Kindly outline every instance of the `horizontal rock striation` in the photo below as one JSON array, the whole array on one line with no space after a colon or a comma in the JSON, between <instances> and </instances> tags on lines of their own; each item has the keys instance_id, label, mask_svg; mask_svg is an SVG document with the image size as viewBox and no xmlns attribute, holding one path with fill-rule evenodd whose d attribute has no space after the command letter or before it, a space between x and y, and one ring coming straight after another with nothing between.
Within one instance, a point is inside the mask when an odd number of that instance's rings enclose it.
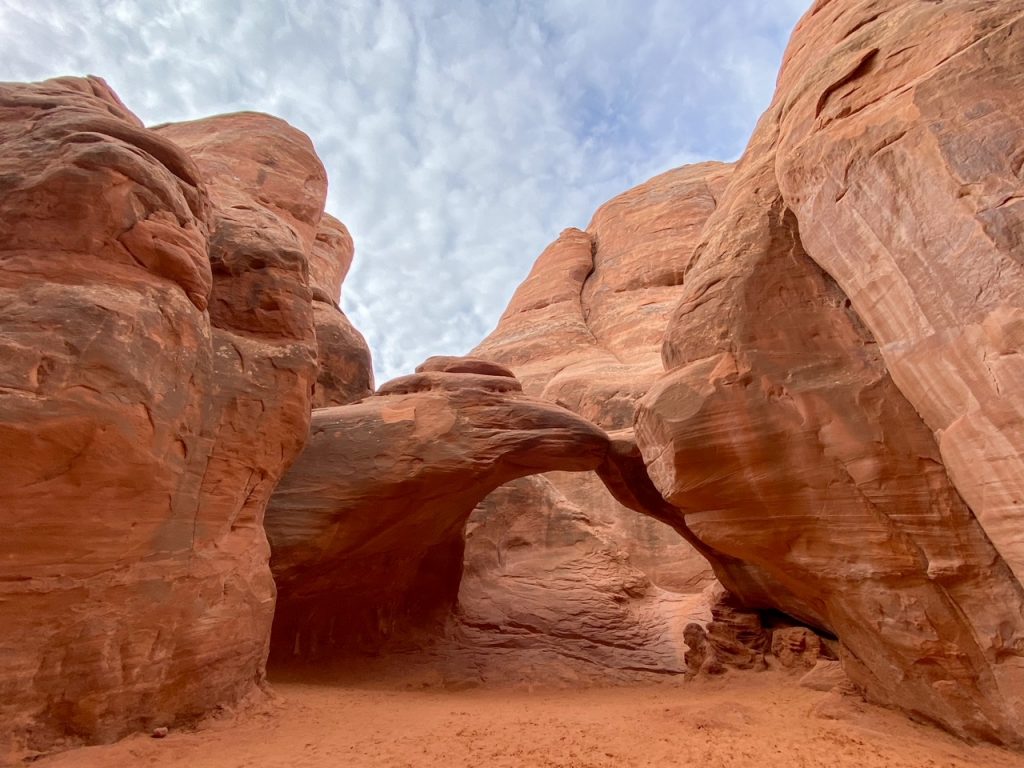
<instances>
[{"instance_id":1,"label":"horizontal rock striation","mask_svg":"<svg viewBox=\"0 0 1024 768\"><path fill-rule=\"evenodd\" d=\"M1020 77L1017 25L1022 3L934 3L816 2L791 41L774 102L761 121L685 269L684 294L666 330L662 352L667 371L639 405L636 435L654 482L705 548L722 583L748 607L777 609L838 637L847 675L871 697L968 736L1024 745L1024 602L1016 568L1012 514L1021 421L1001 377L1012 370L1019 351L1009 342L1021 298L1014 293L1017 205L1006 191L1021 182L1007 175L1022 135L1013 85ZM988 214L982 201L989 187L1006 209Z\"/></svg>"}]
</instances>

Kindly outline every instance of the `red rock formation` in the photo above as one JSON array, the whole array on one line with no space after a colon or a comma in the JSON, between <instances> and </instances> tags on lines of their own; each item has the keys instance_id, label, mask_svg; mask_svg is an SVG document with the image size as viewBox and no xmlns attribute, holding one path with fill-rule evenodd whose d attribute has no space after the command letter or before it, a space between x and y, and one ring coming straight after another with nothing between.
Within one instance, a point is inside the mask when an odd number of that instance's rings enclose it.
<instances>
[{"instance_id":1,"label":"red rock formation","mask_svg":"<svg viewBox=\"0 0 1024 768\"><path fill-rule=\"evenodd\" d=\"M722 582L748 606L778 609L840 637L847 674L871 696L967 735L1024 744L1024 594L1003 557L1013 551L980 525L956 489L975 504L971 485L1013 479L1005 454L1019 428L1004 399L976 397L956 382L985 379L988 387L1003 373L979 376L984 345L965 353L978 313L958 287L943 292L931 264L952 263L986 283L994 237L947 237L946 222L963 222L962 203L924 172L948 173L927 142L885 143L886 131L944 132L943 124L913 106L915 89L944 81L942 59L963 50L965 63L985 54L995 74L985 80L989 107L1011 100L1013 79L997 80L1019 45L1007 32L1009 19L1024 10L1021 4L962 4L959 10L905 2L835 2L817 2L790 45L775 101L764 117L686 268L685 292L666 333L663 355L668 372L641 403L636 433L653 479L669 502L679 508L688 530L708 548ZM949 440L924 404L925 393L970 413L972 440L986 433L988 444L951 461ZM982 302L995 336L1005 335L1015 297L999 288ZM956 121L960 148L990 139L990 119L975 123ZM979 156L995 158L1014 145L1005 120L993 118L1006 131ZM939 328L915 319L933 311L946 313ZM856 180L864 194L843 193L843 178ZM977 462L965 486L963 456ZM921 235L930 221L945 234ZM1005 484L991 498L1004 499ZM1003 218L994 233L1012 224Z\"/></svg>"},{"instance_id":2,"label":"red rock formation","mask_svg":"<svg viewBox=\"0 0 1024 768\"><path fill-rule=\"evenodd\" d=\"M270 580L254 580L231 560L199 549L217 538L194 535L200 483L213 441L203 417L204 388L211 384L213 362L207 309L212 282L206 247L211 208L196 165L169 140L144 129L102 81L63 79L34 85L3 85L1 114L4 184L0 203L4 236L0 302L3 388L0 392L4 544L0 587L0 719L5 736L31 733L43 744L55 734L111 739L137 719L202 709L200 686L221 699L239 695L256 678L251 635L270 615L261 605L271 594ZM161 688L169 676L197 671L209 667L210 680L172 692ZM234 655L250 656L249 674L240 677ZM237 621L242 610L251 616L249 627Z\"/></svg>"},{"instance_id":3,"label":"red rock formation","mask_svg":"<svg viewBox=\"0 0 1024 768\"><path fill-rule=\"evenodd\" d=\"M579 679L582 675L621 680L645 672L683 672L679 639L697 601L661 590L628 561L628 555L598 526L580 526L587 513L571 508L546 477L505 485L512 479L556 469L563 473L595 470L618 500L634 509L668 508L647 476L640 453L627 434L612 436L562 407L523 394L521 384L503 367L480 359L444 357L427 360L416 374L385 383L374 396L353 405L315 410L310 441L273 496L266 519L278 596L272 645L275 663L319 657L341 658L362 651L430 650L450 679ZM502 520L466 523L478 502L500 486ZM536 546L538 531L544 531L543 546Z\"/></svg>"},{"instance_id":4,"label":"red rock formation","mask_svg":"<svg viewBox=\"0 0 1024 768\"><path fill-rule=\"evenodd\" d=\"M4 542L0 570L0 742L45 746L57 739L110 740L132 729L188 718L245 696L262 677L274 597L262 518L269 492L306 437L316 350L307 270L327 187L324 172L306 136L274 118L246 113L147 131L101 80L65 78L38 84L0 86L2 256L0 274L0 440Z\"/></svg>"},{"instance_id":5,"label":"red rock formation","mask_svg":"<svg viewBox=\"0 0 1024 768\"><path fill-rule=\"evenodd\" d=\"M353 258L354 248L351 236L344 224L328 214L324 214L320 222L310 264L310 285L312 289L314 318L318 348L319 372L313 395L313 407L318 408L351 403L370 395L375 387L369 349L364 338L352 324L338 305L342 284Z\"/></svg>"},{"instance_id":6,"label":"red rock formation","mask_svg":"<svg viewBox=\"0 0 1024 768\"><path fill-rule=\"evenodd\" d=\"M469 373L503 377L516 378L514 373L508 368L499 364L477 358L467 357L441 356L435 356L428 359L414 369L419 373L430 372Z\"/></svg>"},{"instance_id":7,"label":"red rock formation","mask_svg":"<svg viewBox=\"0 0 1024 768\"><path fill-rule=\"evenodd\" d=\"M476 564L460 598L463 614L473 626L488 625L493 633L516 634L524 610L534 613L532 636L522 638L553 654L560 646L573 658L587 658L601 666L620 666L643 655L647 669L656 667L652 654L658 648L663 671L679 671L682 648L677 623L706 617L700 596L711 581L707 563L672 530L617 503L593 475L556 475L539 480L521 481L487 499L472 517L466 561ZM539 258L525 282L518 289L495 331L473 353L508 366L523 380L526 391L565 406L611 431L632 425L634 404L661 372L660 344L666 318L680 295L685 259L732 171L729 165L706 163L665 173L613 199L598 210L586 232L567 229ZM563 582L551 578L556 568L567 573L602 573L600 580L581 577L573 595L583 604L610 607L588 611L589 620L576 622L576 634L591 644L586 653L566 642L566 616L572 616ZM516 510L535 521L528 530L517 517ZM514 603L509 595L530 594L527 603ZM622 659L612 659L607 648L619 648ZM504 542L513 542L518 553L504 552Z\"/></svg>"},{"instance_id":8,"label":"red rock formation","mask_svg":"<svg viewBox=\"0 0 1024 768\"><path fill-rule=\"evenodd\" d=\"M818 3L797 32L780 77L779 93L787 96L778 144L778 179L787 202L801 222L802 239L809 255L836 280L871 333L896 384L935 434L945 467L995 547L1020 579L1024 578L1024 390L1017 384L1024 379L1024 104L1019 96L1024 83L1024 2L934 4L887 1L860 7L850 2Z\"/></svg>"},{"instance_id":9,"label":"red rock formation","mask_svg":"<svg viewBox=\"0 0 1024 768\"><path fill-rule=\"evenodd\" d=\"M353 248L343 224L322 214L327 179L306 137L276 119L248 113L147 130L98 79L0 86L0 222L5 240L0 256L0 458L5 541L0 564L0 735L46 745L59 735L99 741L239 699L261 679L273 598L262 518L271 491L305 441L311 405L335 405L315 412L311 441L274 496L268 523L280 600L273 645L285 657L442 627L480 668L507 653L547 671L569 658L611 675L764 666L769 647L784 666L804 667L836 642L847 678L868 696L960 733L1024 748L1024 393L1024 240L1023 1L818 0L796 30L772 101L738 166L696 165L659 176L601 207L586 231L568 230L542 255L476 359L435 358L373 395L366 344L335 305ZM728 590L707 627L689 624L709 577L704 556ZM838 640L761 622L777 610ZM831 687L844 679L826 664L807 683ZM596 470L598 477L559 473L501 484L547 469Z\"/></svg>"},{"instance_id":10,"label":"red rock formation","mask_svg":"<svg viewBox=\"0 0 1024 768\"><path fill-rule=\"evenodd\" d=\"M279 593L274 632L275 649L285 655L309 656L325 650L378 644L390 636L404 636L447 616L455 600L462 568L463 530L472 508L488 493L512 478L556 468L577 471L597 468L607 452L608 436L587 421L557 406L523 395L519 382L509 376L458 372L426 371L386 383L376 395L355 405L316 410L308 444L277 490L268 510L266 525L273 552L272 566ZM463 370L486 368L486 363L467 361Z\"/></svg>"},{"instance_id":11,"label":"red rock formation","mask_svg":"<svg viewBox=\"0 0 1024 768\"><path fill-rule=\"evenodd\" d=\"M808 670L815 667L821 657L824 650L824 645L820 637L805 627L776 628L772 633L771 652L783 667Z\"/></svg>"},{"instance_id":12,"label":"red rock formation","mask_svg":"<svg viewBox=\"0 0 1024 768\"><path fill-rule=\"evenodd\" d=\"M249 112L165 126L158 130L192 155L207 181L214 210L210 235L210 260L215 280L209 317L213 327L214 383L206 396L215 413L215 445L204 473L197 530L209 524L211 532L246 531L248 539L235 555L252 558L251 570L266 579L267 548L262 528L263 513L276 482L304 444L310 416L310 393L316 372L316 344L308 268L326 195L326 174L307 136L278 119ZM267 629L252 638L266 647ZM262 597L268 613L272 608L272 593Z\"/></svg>"},{"instance_id":13,"label":"red rock formation","mask_svg":"<svg viewBox=\"0 0 1024 768\"><path fill-rule=\"evenodd\" d=\"M450 659L443 671L454 682L466 678L494 682L561 683L635 681L639 675L683 673L682 630L688 622L704 619L705 606L700 596L661 588L635 563L623 543L623 531L600 525L590 509L573 503L561 489L578 489L588 474L551 473L511 482L492 492L470 517L466 529L465 563L450 643L442 649Z\"/></svg>"},{"instance_id":14,"label":"red rock formation","mask_svg":"<svg viewBox=\"0 0 1024 768\"><path fill-rule=\"evenodd\" d=\"M591 420L616 430L632 424L633 402L661 371L660 345L667 316L678 301L686 260L730 175L732 167L718 162L680 168L661 175L607 202L595 214L587 231L567 229L538 259L526 280L517 290L497 327L473 353L509 366L523 380L526 391L562 401Z\"/></svg>"}]
</instances>

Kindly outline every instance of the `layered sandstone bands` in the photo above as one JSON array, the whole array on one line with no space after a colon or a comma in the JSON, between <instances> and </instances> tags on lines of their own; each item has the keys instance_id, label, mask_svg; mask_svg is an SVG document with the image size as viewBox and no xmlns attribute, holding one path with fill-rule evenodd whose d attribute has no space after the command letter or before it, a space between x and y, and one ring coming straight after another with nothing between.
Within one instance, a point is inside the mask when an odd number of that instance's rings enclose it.
<instances>
[{"instance_id":1,"label":"layered sandstone bands","mask_svg":"<svg viewBox=\"0 0 1024 768\"><path fill-rule=\"evenodd\" d=\"M803 223L807 252L838 282L873 335L892 377L935 435L946 468L992 542L1020 581L1024 576L1024 393L1018 385L1024 371L1024 197L1021 186L1024 155L1024 107L1017 95L1024 81L1024 3L957 3L939 10L924 4L889 2L851 11L846 3L819 3L798 30L780 76L780 92L791 96L779 118L778 181L788 203ZM810 49L829 50L824 58Z\"/></svg>"},{"instance_id":2,"label":"layered sandstone bands","mask_svg":"<svg viewBox=\"0 0 1024 768\"><path fill-rule=\"evenodd\" d=\"M693 671L762 666L770 652L797 669L836 649L848 679L869 697L965 736L1024 747L1024 596L1022 348L1024 344L1022 3L819 0L802 21L788 50L774 100L737 165L710 163L669 171L603 205L585 231L567 229L541 256L494 331L469 358L431 358L414 373L374 390L366 343L337 306L353 247L345 225L323 213L327 177L307 137L276 118L248 113L146 129L98 78L0 86L0 266L0 516L0 739L46 749L61 740L106 741L138 728L183 721L243 697L261 682L269 642L279 656L313 661L349 649L444 636L460 663L481 671L493 658L546 679ZM706 593L713 572L729 594Z\"/></svg>"},{"instance_id":3,"label":"layered sandstone bands","mask_svg":"<svg viewBox=\"0 0 1024 768\"><path fill-rule=\"evenodd\" d=\"M847 675L870 696L966 735L1024 744L1024 603L1016 564L1019 527L1013 519L1021 452L1021 410L1004 377L1019 364L1020 348L1011 341L1019 311L1020 181L1012 166L1024 139L1014 85L1022 77L1017 27L1024 5L963 3L950 10L917 3L819 2L802 21L789 48L775 100L763 118L686 268L685 292L666 330L663 353L667 373L640 404L636 431L653 479L709 553L719 579L746 605L778 609L839 638Z\"/></svg>"},{"instance_id":4,"label":"layered sandstone bands","mask_svg":"<svg viewBox=\"0 0 1024 768\"><path fill-rule=\"evenodd\" d=\"M240 699L261 682L275 600L262 517L270 492L305 441L318 362L308 264L316 246L326 249L321 262L331 261L331 241L318 241L327 177L307 137L278 119L247 113L146 130L101 80L65 78L36 85L2 85L3 188L0 197L5 242L0 277L0 318L4 329L0 396L4 542L0 570L0 735L4 744L46 747L58 739L105 741L146 725L178 722Z\"/></svg>"},{"instance_id":5,"label":"layered sandstone bands","mask_svg":"<svg viewBox=\"0 0 1024 768\"><path fill-rule=\"evenodd\" d=\"M613 429L633 422L652 477L670 505L647 504L705 553L720 579L745 607L778 610L839 639L848 675L870 696L961 733L1016 744L1022 741L1022 594L1017 563L1022 411L1011 382L1020 365L1021 123L1019 98L1021 3L963 3L951 8L908 2L858 3L819 1L802 21L789 48L776 95L736 170L698 165L658 177L603 207L586 232L568 230L540 257L492 335L475 352L511 366L530 390ZM705 189L660 193L670 178ZM649 354L660 346L666 374Z\"/></svg>"},{"instance_id":6,"label":"layered sandstone bands","mask_svg":"<svg viewBox=\"0 0 1024 768\"><path fill-rule=\"evenodd\" d=\"M539 647L548 655L590 659L590 674L606 675L623 666L675 674L683 669L682 626L710 617L703 593L713 580L706 560L664 522L662 498L646 499L648 512L655 506L662 512L638 517L636 500L621 505L595 475L556 473L515 483L486 499L470 519L466 579L460 599L461 615L471 627L488 626L493 645L497 635L521 636L520 648ZM666 318L680 296L686 257L731 173L729 164L708 163L667 172L613 199L598 210L586 231L567 229L539 257L526 281L518 288L497 327L473 352L515 370L527 392L564 406L613 433L632 426L635 404L661 374L660 345ZM564 643L567 635L588 638L586 649ZM619 658L607 652L609 646L624 649ZM589 606L586 619L572 603ZM574 629L567 630L567 616L577 616Z\"/></svg>"},{"instance_id":7,"label":"layered sandstone bands","mask_svg":"<svg viewBox=\"0 0 1024 768\"><path fill-rule=\"evenodd\" d=\"M624 502L658 495L643 470L638 451L622 447L624 436L614 440L591 422L559 406L523 393L521 383L500 365L473 358L431 358L414 374L386 383L374 395L356 404L315 410L309 442L276 491L267 512L266 527L273 552L271 563L279 594L272 651L283 660L326 658L389 647L425 646L440 638L458 606L466 633L488 622L479 612L483 602L507 600L501 580L487 581L491 594L461 590L466 523L477 504L492 491L514 479L552 470L567 472L597 471ZM592 616L595 627L606 621L633 635L637 655L647 654L655 671L658 663L642 641L657 639L657 631L638 629L629 615ZM538 607L528 591L519 589L520 635L531 625L525 617ZM562 623L563 635L586 603L568 607ZM526 509L516 509L510 514L533 519ZM479 569L479 555L468 555ZM598 578L594 568L585 575Z\"/></svg>"}]
</instances>

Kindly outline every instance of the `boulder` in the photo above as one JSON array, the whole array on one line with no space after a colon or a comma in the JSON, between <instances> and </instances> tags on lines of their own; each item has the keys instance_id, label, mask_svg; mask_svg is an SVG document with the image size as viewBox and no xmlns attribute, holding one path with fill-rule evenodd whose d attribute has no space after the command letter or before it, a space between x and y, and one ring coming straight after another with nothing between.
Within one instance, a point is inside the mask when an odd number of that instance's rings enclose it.
<instances>
[{"instance_id":1,"label":"boulder","mask_svg":"<svg viewBox=\"0 0 1024 768\"><path fill-rule=\"evenodd\" d=\"M820 659L800 679L799 684L812 690L827 692L835 690L845 691L849 688L850 684L840 662L836 660Z\"/></svg>"},{"instance_id":2,"label":"boulder","mask_svg":"<svg viewBox=\"0 0 1024 768\"><path fill-rule=\"evenodd\" d=\"M796 668L813 668L823 654L823 645L820 637L806 627L783 627L773 630L771 637L771 653L783 667L791 669Z\"/></svg>"}]
</instances>

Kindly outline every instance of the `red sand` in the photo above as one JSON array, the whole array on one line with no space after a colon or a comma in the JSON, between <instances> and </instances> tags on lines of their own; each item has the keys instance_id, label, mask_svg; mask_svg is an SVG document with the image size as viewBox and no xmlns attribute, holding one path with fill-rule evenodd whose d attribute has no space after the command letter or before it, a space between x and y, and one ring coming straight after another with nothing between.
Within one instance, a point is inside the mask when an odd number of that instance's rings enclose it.
<instances>
[{"instance_id":1,"label":"red sand","mask_svg":"<svg viewBox=\"0 0 1024 768\"><path fill-rule=\"evenodd\" d=\"M782 673L747 673L720 679L626 687L565 690L405 688L386 688L293 681L275 683L277 700L242 716L211 723L193 732L175 732L160 740L140 735L113 745L65 752L35 763L46 768L110 768L120 766L188 766L203 768L447 767L620 768L624 766L785 766L791 768L822 766L964 768L1024 767L1024 757L987 745L969 745L931 727L912 723L899 714L864 704L857 699L807 690Z\"/></svg>"}]
</instances>

